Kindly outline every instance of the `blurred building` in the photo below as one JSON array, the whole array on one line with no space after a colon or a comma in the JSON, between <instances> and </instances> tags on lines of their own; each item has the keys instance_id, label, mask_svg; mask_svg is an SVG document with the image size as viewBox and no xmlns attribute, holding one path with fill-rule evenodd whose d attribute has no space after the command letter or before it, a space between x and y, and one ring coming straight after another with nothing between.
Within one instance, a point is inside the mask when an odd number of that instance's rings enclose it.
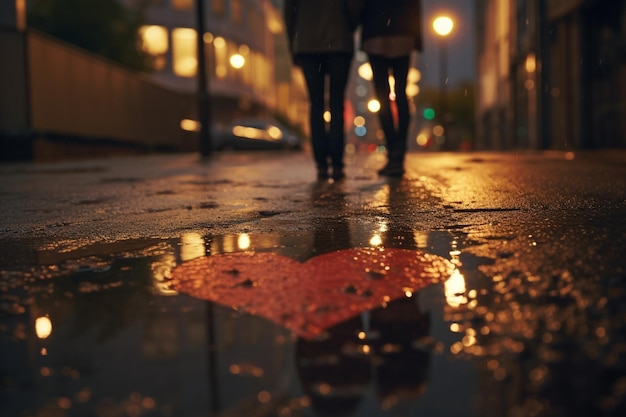
<instances>
[{"instance_id":1,"label":"blurred building","mask_svg":"<svg viewBox=\"0 0 626 417\"><path fill-rule=\"evenodd\" d=\"M0 54L4 57L0 66L0 160L29 159L46 160L159 150L188 151L198 150L196 96L198 92L196 18L197 2L193 0L119 0L129 7L145 7L146 24L141 28L142 46L154 57L155 71L149 74L138 72L28 27L27 0L3 0L0 4ZM279 4L269 0L203 0L205 32L203 36L213 124L226 123L232 118L253 115L272 116L306 131L307 98L302 74L291 65Z\"/></svg>"},{"instance_id":2,"label":"blurred building","mask_svg":"<svg viewBox=\"0 0 626 417\"><path fill-rule=\"evenodd\" d=\"M614 0L478 0L476 4L478 72L477 109L477 139L479 149L584 149L626 147L626 2Z\"/></svg>"},{"instance_id":3,"label":"blurred building","mask_svg":"<svg viewBox=\"0 0 626 417\"><path fill-rule=\"evenodd\" d=\"M306 100L304 81L300 73L292 68L288 52L285 31L278 2L267 0L204 0L204 38L207 73L212 106L211 110L214 120L221 121L240 116L259 114L269 115L276 114L304 128L307 124L304 119ZM146 24L141 30L144 48L155 57L155 72L150 76L156 81L170 88L192 94L197 91L196 22L197 5L195 0L151 0L147 5L145 17ZM131 7L136 4L136 0L123 0Z\"/></svg>"}]
</instances>

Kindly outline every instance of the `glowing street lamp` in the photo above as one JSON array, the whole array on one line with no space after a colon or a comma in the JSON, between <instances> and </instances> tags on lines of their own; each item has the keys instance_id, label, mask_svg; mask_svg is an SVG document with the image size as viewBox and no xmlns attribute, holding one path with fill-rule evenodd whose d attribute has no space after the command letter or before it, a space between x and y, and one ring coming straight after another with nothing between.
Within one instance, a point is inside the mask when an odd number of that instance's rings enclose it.
<instances>
[{"instance_id":1,"label":"glowing street lamp","mask_svg":"<svg viewBox=\"0 0 626 417\"><path fill-rule=\"evenodd\" d=\"M446 118L447 108L446 98L447 82L447 39L454 27L454 22L450 17L443 15L435 18L433 22L433 29L440 39L440 86L440 104L442 117Z\"/></svg>"},{"instance_id":2,"label":"glowing street lamp","mask_svg":"<svg viewBox=\"0 0 626 417\"><path fill-rule=\"evenodd\" d=\"M448 36L452 31L454 27L454 23L450 17L446 16L438 16L433 22L433 28L438 35L444 37Z\"/></svg>"}]
</instances>

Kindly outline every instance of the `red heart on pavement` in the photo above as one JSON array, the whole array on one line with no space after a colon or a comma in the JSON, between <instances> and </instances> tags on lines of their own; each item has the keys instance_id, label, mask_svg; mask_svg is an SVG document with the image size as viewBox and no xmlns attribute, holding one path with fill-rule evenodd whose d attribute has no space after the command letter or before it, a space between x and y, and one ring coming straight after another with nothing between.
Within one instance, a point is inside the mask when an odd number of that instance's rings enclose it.
<instances>
[{"instance_id":1,"label":"red heart on pavement","mask_svg":"<svg viewBox=\"0 0 626 417\"><path fill-rule=\"evenodd\" d=\"M453 270L452 264L443 258L420 251L401 249L348 249L323 254L310 259L303 263L278 254L249 252L229 253L199 258L182 264L174 269L172 285L175 290L202 299L211 301L270 320L291 330L301 337L308 339L321 335L324 330L366 311L383 306L398 298L410 295L429 285L448 278Z\"/></svg>"}]
</instances>

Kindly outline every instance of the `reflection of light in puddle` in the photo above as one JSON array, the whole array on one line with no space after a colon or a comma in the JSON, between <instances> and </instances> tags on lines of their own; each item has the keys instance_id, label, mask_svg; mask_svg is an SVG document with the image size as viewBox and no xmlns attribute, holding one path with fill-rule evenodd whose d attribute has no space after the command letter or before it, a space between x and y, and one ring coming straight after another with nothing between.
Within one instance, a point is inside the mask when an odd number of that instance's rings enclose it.
<instances>
[{"instance_id":1,"label":"reflection of light in puddle","mask_svg":"<svg viewBox=\"0 0 626 417\"><path fill-rule=\"evenodd\" d=\"M180 255L182 261L186 261L200 257L205 255L206 251L205 242L204 238L198 233L185 233L181 238L181 248Z\"/></svg>"},{"instance_id":2,"label":"reflection of light in puddle","mask_svg":"<svg viewBox=\"0 0 626 417\"><path fill-rule=\"evenodd\" d=\"M468 303L468 299L466 295L466 285L465 278L456 267L451 276L444 284L446 301L452 307L458 307ZM460 257L461 252L458 248L458 242L454 239L451 243L451 249L449 253L451 257L450 262L457 267L461 265Z\"/></svg>"},{"instance_id":3,"label":"reflection of light in puddle","mask_svg":"<svg viewBox=\"0 0 626 417\"><path fill-rule=\"evenodd\" d=\"M416 231L413 232L413 237L416 244L417 248L427 248L428 246L428 242L429 238L428 233L424 232Z\"/></svg>"},{"instance_id":4,"label":"reflection of light in puddle","mask_svg":"<svg viewBox=\"0 0 626 417\"><path fill-rule=\"evenodd\" d=\"M445 289L445 295L447 303L452 307L459 307L459 306L467 303L469 301L465 295L466 289L465 277L461 274L459 270L454 270L451 277L444 283Z\"/></svg>"},{"instance_id":5,"label":"reflection of light in puddle","mask_svg":"<svg viewBox=\"0 0 626 417\"><path fill-rule=\"evenodd\" d=\"M370 239L370 241L369 242L372 247L376 247L381 245L383 243L382 241L382 237L378 234L374 234Z\"/></svg>"},{"instance_id":6,"label":"reflection of light in puddle","mask_svg":"<svg viewBox=\"0 0 626 417\"><path fill-rule=\"evenodd\" d=\"M52 331L52 323L48 316L43 316L37 318L35 322L35 328L36 334L39 339L46 339L51 335Z\"/></svg>"},{"instance_id":7,"label":"reflection of light in puddle","mask_svg":"<svg viewBox=\"0 0 626 417\"><path fill-rule=\"evenodd\" d=\"M170 296L179 294L178 292L172 289L169 284L169 280L171 276L171 271L176 265L175 257L171 254L166 254L161 258L159 262L155 262L151 265L153 276L153 287L157 294L162 295Z\"/></svg>"},{"instance_id":8,"label":"reflection of light in puddle","mask_svg":"<svg viewBox=\"0 0 626 417\"><path fill-rule=\"evenodd\" d=\"M372 236L369 241L369 244L373 247L378 247L384 244L383 239L383 234L388 231L388 226L386 221L381 221L378 225L377 230L373 232Z\"/></svg>"},{"instance_id":9,"label":"reflection of light in puddle","mask_svg":"<svg viewBox=\"0 0 626 417\"><path fill-rule=\"evenodd\" d=\"M249 234L245 233L243 233L238 236L238 247L239 249L244 250L249 249L251 245L251 240Z\"/></svg>"}]
</instances>

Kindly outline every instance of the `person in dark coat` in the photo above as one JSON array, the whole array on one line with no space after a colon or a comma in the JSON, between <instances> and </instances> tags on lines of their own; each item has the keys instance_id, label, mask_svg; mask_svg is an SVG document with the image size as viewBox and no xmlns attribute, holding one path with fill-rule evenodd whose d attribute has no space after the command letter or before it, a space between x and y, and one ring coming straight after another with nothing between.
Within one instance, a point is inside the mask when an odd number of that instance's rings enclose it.
<instances>
[{"instance_id":1,"label":"person in dark coat","mask_svg":"<svg viewBox=\"0 0 626 417\"><path fill-rule=\"evenodd\" d=\"M387 164L379 171L380 175L400 177L404 174L404 161L407 145L407 138L410 121L410 113L406 91L407 79L412 51L422 51L422 29L421 0L366 0L362 3L361 24L361 49L368 54L373 73L373 81L377 97L381 105L379 116L386 142L388 155ZM388 80L389 75L393 75L395 82L395 102L397 109L397 120L394 120L390 96L391 90Z\"/></svg>"},{"instance_id":2,"label":"person in dark coat","mask_svg":"<svg viewBox=\"0 0 626 417\"><path fill-rule=\"evenodd\" d=\"M286 0L284 6L284 17L290 50L294 63L302 68L308 89L310 104L310 124L313 153L319 180L326 180L330 177L328 168L332 167L332 179L337 180L344 179L344 152L345 142L344 119L344 100L354 49L354 33L357 23L358 8L352 6L354 0ZM324 119L326 78L329 84L329 108L331 116L328 133Z\"/></svg>"}]
</instances>

